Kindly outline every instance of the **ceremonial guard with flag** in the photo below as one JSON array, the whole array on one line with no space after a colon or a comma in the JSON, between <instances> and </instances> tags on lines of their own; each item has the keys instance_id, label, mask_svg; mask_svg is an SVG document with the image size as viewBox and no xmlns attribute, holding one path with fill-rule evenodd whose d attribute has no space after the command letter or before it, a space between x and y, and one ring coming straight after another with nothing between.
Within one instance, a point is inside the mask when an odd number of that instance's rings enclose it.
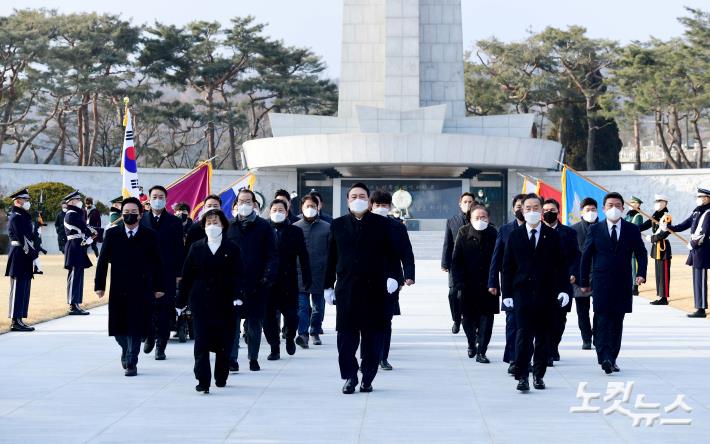
<instances>
[{"instance_id":1,"label":"ceremonial guard with flag","mask_svg":"<svg viewBox=\"0 0 710 444\"><path fill-rule=\"evenodd\" d=\"M11 195L13 205L9 215L8 231L10 242L10 247L5 275L10 277L11 284L10 293L9 316L12 320L10 330L28 332L35 329L25 324L23 318L27 318L30 297L31 283L33 276L33 261L39 256L32 239L33 234L31 217L29 213L30 205L30 194L26 188Z\"/></svg>"},{"instance_id":2,"label":"ceremonial guard with flag","mask_svg":"<svg viewBox=\"0 0 710 444\"><path fill-rule=\"evenodd\" d=\"M84 270L93 266L87 254L87 247L92 243L97 233L87 226L80 192L75 190L64 198L67 203L67 210L64 220L64 225L67 241L65 248L65 268L68 272L67 285L67 301L70 307L68 315L89 315L88 311L83 310L79 305L83 302Z\"/></svg>"},{"instance_id":3,"label":"ceremonial guard with flag","mask_svg":"<svg viewBox=\"0 0 710 444\"><path fill-rule=\"evenodd\" d=\"M654 198L654 212L651 219L646 220L640 227L641 232L651 228L651 234L646 236L646 240L651 242L651 248L650 255L655 263L655 272L656 290L658 299L649 303L652 305L668 305L672 252L670 242L668 238L671 232L660 230L660 222L670 223L670 216L667 206L669 200L668 196L656 194Z\"/></svg>"}]
</instances>

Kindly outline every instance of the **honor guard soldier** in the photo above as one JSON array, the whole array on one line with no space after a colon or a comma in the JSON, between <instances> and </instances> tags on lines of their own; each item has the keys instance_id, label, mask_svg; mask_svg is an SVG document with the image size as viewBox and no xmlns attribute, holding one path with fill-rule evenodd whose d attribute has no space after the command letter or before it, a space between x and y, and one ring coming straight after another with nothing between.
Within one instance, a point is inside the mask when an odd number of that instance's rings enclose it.
<instances>
[{"instance_id":1,"label":"honor guard soldier","mask_svg":"<svg viewBox=\"0 0 710 444\"><path fill-rule=\"evenodd\" d=\"M671 225L661 221L660 226L661 230L666 231L682 232L690 228L691 232L691 239L688 245L690 252L686 264L692 267L694 298L696 311L686 316L693 318L705 318L708 306L707 285L707 270L710 266L710 243L707 239L710 232L710 190L698 187L696 197L696 207L686 220L676 225Z\"/></svg>"},{"instance_id":2,"label":"honor guard soldier","mask_svg":"<svg viewBox=\"0 0 710 444\"><path fill-rule=\"evenodd\" d=\"M631 208L624 219L628 222L632 223L640 227L644 223L643 217L639 211L640 207L643 202L641 199L633 195L629 201L629 205ZM633 288L632 292L635 296L639 294L638 287L635 282L636 275L637 269L637 258L633 256L632 261L632 276Z\"/></svg>"},{"instance_id":3,"label":"honor guard soldier","mask_svg":"<svg viewBox=\"0 0 710 444\"><path fill-rule=\"evenodd\" d=\"M5 275L10 277L11 283L10 293L9 316L12 320L11 331L34 331L33 327L27 326L23 321L28 315L31 281L33 277L33 261L38 257L38 253L32 240L33 236L32 221L29 213L30 205L30 196L27 189L23 189L10 196L13 202L13 206L10 212L8 230L10 242L10 247L7 266Z\"/></svg>"},{"instance_id":4,"label":"honor guard soldier","mask_svg":"<svg viewBox=\"0 0 710 444\"><path fill-rule=\"evenodd\" d=\"M64 226L67 237L67 243L65 247L65 268L68 272L67 285L67 301L70 307L68 315L89 315L88 311L83 310L80 306L83 300L84 270L92 266L87 253L87 247L92 243L96 233L86 224L86 218L82 209L82 199L79 191L75 190L64 198L67 203L67 210L64 220Z\"/></svg>"},{"instance_id":5,"label":"honor guard soldier","mask_svg":"<svg viewBox=\"0 0 710 444\"><path fill-rule=\"evenodd\" d=\"M117 221L122 217L121 210L122 203L123 199L123 195L115 198L110 201L111 205L109 212L109 226L107 226L107 229L112 227L116 225Z\"/></svg>"},{"instance_id":6,"label":"honor guard soldier","mask_svg":"<svg viewBox=\"0 0 710 444\"><path fill-rule=\"evenodd\" d=\"M651 250L650 255L655 263L655 270L656 288L658 299L649 303L652 305L668 305L672 253L670 241L668 239L670 232L660 230L660 222L671 223L671 217L667 205L669 201L668 196L656 194L654 198L654 212L651 219L644 222L640 227L641 232L651 228L652 233L644 238L651 243Z\"/></svg>"}]
</instances>

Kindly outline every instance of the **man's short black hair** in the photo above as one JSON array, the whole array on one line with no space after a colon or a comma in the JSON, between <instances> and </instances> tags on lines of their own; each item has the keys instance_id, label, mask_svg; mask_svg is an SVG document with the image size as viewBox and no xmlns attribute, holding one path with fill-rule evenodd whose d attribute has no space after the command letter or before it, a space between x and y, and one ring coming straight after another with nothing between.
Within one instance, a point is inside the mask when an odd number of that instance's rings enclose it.
<instances>
[{"instance_id":1,"label":"man's short black hair","mask_svg":"<svg viewBox=\"0 0 710 444\"><path fill-rule=\"evenodd\" d=\"M598 209L598 203L594 198L590 197L586 197L581 201L580 206L580 210L589 205L593 206Z\"/></svg>"},{"instance_id":2,"label":"man's short black hair","mask_svg":"<svg viewBox=\"0 0 710 444\"><path fill-rule=\"evenodd\" d=\"M222 201L220 197L220 196L213 194L210 195L208 195L203 201L203 202L205 205L208 200L215 200L219 202L220 206L222 205Z\"/></svg>"},{"instance_id":3,"label":"man's short black hair","mask_svg":"<svg viewBox=\"0 0 710 444\"><path fill-rule=\"evenodd\" d=\"M290 193L287 191L283 189L279 189L275 192L274 197L274 199L276 199L280 197L285 197L288 203L289 202L290 204L291 198Z\"/></svg>"},{"instance_id":4,"label":"man's short black hair","mask_svg":"<svg viewBox=\"0 0 710 444\"><path fill-rule=\"evenodd\" d=\"M557 209L559 211L561 207L560 208L560 203L555 199L549 198L551 199L548 199L544 200L543 205L549 204L553 204Z\"/></svg>"},{"instance_id":5,"label":"man's short black hair","mask_svg":"<svg viewBox=\"0 0 710 444\"><path fill-rule=\"evenodd\" d=\"M309 201L313 202L316 206L317 207L319 203L317 196L313 193L309 193L302 197L301 202L300 202L302 207L307 201Z\"/></svg>"},{"instance_id":6,"label":"man's short black hair","mask_svg":"<svg viewBox=\"0 0 710 444\"><path fill-rule=\"evenodd\" d=\"M185 202L180 202L176 204L174 208L177 211L184 211L189 213L190 211L190 206Z\"/></svg>"},{"instance_id":7,"label":"man's short black hair","mask_svg":"<svg viewBox=\"0 0 710 444\"><path fill-rule=\"evenodd\" d=\"M537 199L539 202L542 207L542 205L543 201L541 197L535 193L528 193L530 194L525 194L523 198L523 205L525 201L532 199Z\"/></svg>"},{"instance_id":8,"label":"man's short black hair","mask_svg":"<svg viewBox=\"0 0 710 444\"><path fill-rule=\"evenodd\" d=\"M250 194L253 202L258 205L258 202L257 202L255 193L251 190L247 188L243 188L239 190L237 194L237 198L233 201L232 205L232 209L238 205L238 198L239 194L244 193Z\"/></svg>"},{"instance_id":9,"label":"man's short black hair","mask_svg":"<svg viewBox=\"0 0 710 444\"><path fill-rule=\"evenodd\" d=\"M467 196L472 198L475 202L476 200L476 199L474 195L470 192L465 192L460 195L459 202L461 202L463 198Z\"/></svg>"},{"instance_id":10,"label":"man's short black hair","mask_svg":"<svg viewBox=\"0 0 710 444\"><path fill-rule=\"evenodd\" d=\"M149 194L149 197L153 190L157 190L156 189L163 192L167 199L168 193L168 192L165 187L164 187L160 185L153 185L149 190L148 196Z\"/></svg>"},{"instance_id":11,"label":"man's short black hair","mask_svg":"<svg viewBox=\"0 0 710 444\"><path fill-rule=\"evenodd\" d=\"M288 210L288 205L281 199L275 199L273 200L272 200L269 206L269 210L270 209L275 205L282 205L287 212Z\"/></svg>"},{"instance_id":12,"label":"man's short black hair","mask_svg":"<svg viewBox=\"0 0 710 444\"><path fill-rule=\"evenodd\" d=\"M367 196L369 197L370 193L369 189L365 184L361 182L358 182L354 184L349 187L347 194L349 197L349 193L355 188L360 188L364 190L365 190Z\"/></svg>"},{"instance_id":13,"label":"man's short black hair","mask_svg":"<svg viewBox=\"0 0 710 444\"><path fill-rule=\"evenodd\" d=\"M623 197L620 193L616 192L609 192L604 196L603 203L604 207L608 199L616 198L617 199L621 200L622 205L624 205L624 201Z\"/></svg>"},{"instance_id":14,"label":"man's short black hair","mask_svg":"<svg viewBox=\"0 0 710 444\"><path fill-rule=\"evenodd\" d=\"M474 204L469 210L466 214L466 221L470 222L473 212L477 210L484 210L490 218L490 214L488 208L487 208L483 205L478 204Z\"/></svg>"},{"instance_id":15,"label":"man's short black hair","mask_svg":"<svg viewBox=\"0 0 710 444\"><path fill-rule=\"evenodd\" d=\"M323 197L321 193L318 191L314 190L309 193L309 194L316 197L318 200L318 202L322 204L323 202Z\"/></svg>"},{"instance_id":16,"label":"man's short black hair","mask_svg":"<svg viewBox=\"0 0 710 444\"><path fill-rule=\"evenodd\" d=\"M517 196L516 194L512 200L511 207L515 207L515 206L518 201L524 201L526 194L517 194Z\"/></svg>"},{"instance_id":17,"label":"man's short black hair","mask_svg":"<svg viewBox=\"0 0 710 444\"><path fill-rule=\"evenodd\" d=\"M370 197L370 204L381 204L392 205L392 195L388 192L379 190L375 190Z\"/></svg>"},{"instance_id":18,"label":"man's short black hair","mask_svg":"<svg viewBox=\"0 0 710 444\"><path fill-rule=\"evenodd\" d=\"M122 200L121 205L121 212L122 212L126 204L132 203L133 204L137 206L139 211L139 214L142 214L144 210L143 206L138 198L134 197L129 197Z\"/></svg>"}]
</instances>

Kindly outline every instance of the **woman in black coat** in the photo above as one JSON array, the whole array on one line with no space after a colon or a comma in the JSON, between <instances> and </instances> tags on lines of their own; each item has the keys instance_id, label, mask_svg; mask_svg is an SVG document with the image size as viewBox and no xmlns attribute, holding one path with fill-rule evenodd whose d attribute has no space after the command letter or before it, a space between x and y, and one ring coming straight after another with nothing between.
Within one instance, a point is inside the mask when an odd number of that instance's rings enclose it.
<instances>
[{"instance_id":1,"label":"woman in black coat","mask_svg":"<svg viewBox=\"0 0 710 444\"><path fill-rule=\"evenodd\" d=\"M494 315L499 312L499 306L498 297L490 294L487 285L489 268L491 263L497 235L497 230L488 224L488 210L482 206L476 206L467 213L467 224L460 228L455 243L452 257L451 272L454 287L459 293L462 315L462 325L468 340L468 358L476 357L476 361L482 363L489 363L486 353L492 331Z\"/></svg>"},{"instance_id":2,"label":"woman in black coat","mask_svg":"<svg viewBox=\"0 0 710 444\"><path fill-rule=\"evenodd\" d=\"M191 245L184 265L179 290L177 306L183 308L189 303L192 312L195 336L194 351L195 363L194 370L195 376L199 383L196 387L197 391L208 393L211 381L210 352L216 353L214 376L216 387L225 387L229 372L229 358L234 339L238 312L244 308L243 285L243 266L239 247L227 238L226 233L228 222L221 210L210 210L205 213L200 222L207 236Z\"/></svg>"}]
</instances>

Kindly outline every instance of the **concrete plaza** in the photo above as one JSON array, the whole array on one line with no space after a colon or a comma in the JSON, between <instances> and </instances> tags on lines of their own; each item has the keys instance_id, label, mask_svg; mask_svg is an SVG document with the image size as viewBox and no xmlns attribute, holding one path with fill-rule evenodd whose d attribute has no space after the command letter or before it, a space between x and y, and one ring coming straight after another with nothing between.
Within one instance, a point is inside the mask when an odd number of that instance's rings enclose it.
<instances>
[{"instance_id":1,"label":"concrete plaza","mask_svg":"<svg viewBox=\"0 0 710 444\"><path fill-rule=\"evenodd\" d=\"M125 378L119 361L120 347L106 334L107 307L95 308L88 317L67 317L38 325L34 334L0 334L0 443L68 442L230 442L287 443L342 442L497 442L502 443L611 442L706 442L710 433L710 379L707 375L710 358L710 322L686 319L683 313L670 307L653 307L640 297L627 321L620 360L621 372L607 377L596 364L595 352L582 350L575 316L571 314L561 349L562 359L546 375L547 390L519 394L501 359L504 342L504 317L497 316L487 366L466 357L465 335L451 335L446 293L446 277L435 260L418 260L417 285L405 289L401 297L404 316L396 318L390 362L396 370L378 373L372 394L341 395L335 343L333 307L327 307L324 344L272 362L265 360L267 346L262 342L261 372L243 371L248 364L242 360L242 372L231 375L226 388L213 388L208 396L194 391L192 343L169 343L166 362L141 353L137 378ZM587 391L606 394L608 382L635 382L628 403L620 404L632 411L645 412L634 407L637 395L645 394L645 403L661 403L660 409L644 411L660 414L661 418L692 419L692 425L661 425L633 427L631 418L618 413L570 413L570 407L582 405L575 395L580 381L588 381ZM678 394L685 394L685 403L694 410L665 413L662 408L675 400ZM591 405L606 408L613 406L613 400L595 399Z\"/></svg>"}]
</instances>

